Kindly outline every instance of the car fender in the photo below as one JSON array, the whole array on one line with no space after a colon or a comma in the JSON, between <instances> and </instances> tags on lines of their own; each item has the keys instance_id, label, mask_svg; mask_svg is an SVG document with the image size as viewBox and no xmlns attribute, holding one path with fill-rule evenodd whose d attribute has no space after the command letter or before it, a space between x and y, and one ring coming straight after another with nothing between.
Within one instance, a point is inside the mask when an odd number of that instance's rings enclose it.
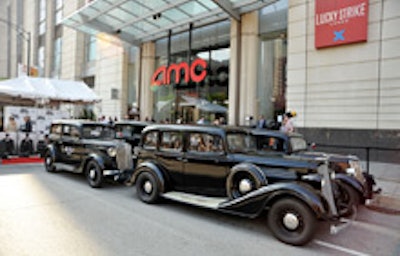
<instances>
[{"instance_id":1,"label":"car fender","mask_svg":"<svg viewBox=\"0 0 400 256\"><path fill-rule=\"evenodd\" d=\"M227 189L231 187L232 185L232 179L236 173L243 171L248 173L253 176L254 180L257 182L256 187L258 188L267 184L268 182L264 173L259 167L253 164L249 163L240 163L231 168L230 172L227 178L226 185Z\"/></svg>"},{"instance_id":2,"label":"car fender","mask_svg":"<svg viewBox=\"0 0 400 256\"><path fill-rule=\"evenodd\" d=\"M166 180L162 171L160 167L156 164L152 162L143 162L137 166L136 169L129 182L129 184L135 184L137 178L140 174L141 173L145 171L149 171L151 173L155 176L159 186L160 192L161 193L165 192Z\"/></svg>"},{"instance_id":3,"label":"car fender","mask_svg":"<svg viewBox=\"0 0 400 256\"><path fill-rule=\"evenodd\" d=\"M354 189L362 195L364 194L364 190L362 184L355 178L351 176L345 174L337 173L335 175L335 180L338 180L347 184L354 188Z\"/></svg>"},{"instance_id":4,"label":"car fender","mask_svg":"<svg viewBox=\"0 0 400 256\"><path fill-rule=\"evenodd\" d=\"M264 186L239 198L221 203L219 207L219 210L249 217L256 217L275 202L280 199L290 197L295 198L304 203L313 211L317 218L327 218L328 214L327 210L324 206L323 200L319 194L311 188L294 182L282 182Z\"/></svg>"},{"instance_id":5,"label":"car fender","mask_svg":"<svg viewBox=\"0 0 400 256\"><path fill-rule=\"evenodd\" d=\"M105 162L102 156L98 154L94 153L90 153L87 158L83 161L82 162L82 168L80 168L84 171L85 170L88 163L92 160L96 162L100 167L103 171L105 168Z\"/></svg>"},{"instance_id":6,"label":"car fender","mask_svg":"<svg viewBox=\"0 0 400 256\"><path fill-rule=\"evenodd\" d=\"M54 145L52 144L50 144L46 146L46 150L50 152L51 155L54 160L56 159L56 149Z\"/></svg>"}]
</instances>

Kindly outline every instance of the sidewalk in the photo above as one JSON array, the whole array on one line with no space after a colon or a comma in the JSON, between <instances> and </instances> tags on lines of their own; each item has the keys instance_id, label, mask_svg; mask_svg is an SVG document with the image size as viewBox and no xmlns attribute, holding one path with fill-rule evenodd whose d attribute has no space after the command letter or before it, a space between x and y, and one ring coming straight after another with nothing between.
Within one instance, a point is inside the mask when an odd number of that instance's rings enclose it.
<instances>
[{"instance_id":1,"label":"sidewalk","mask_svg":"<svg viewBox=\"0 0 400 256\"><path fill-rule=\"evenodd\" d=\"M370 174L374 175L376 182L378 187L383 191L367 204L368 208L392 214L400 214L400 164L396 164L375 162L370 162L369 169ZM365 161L362 166L366 166Z\"/></svg>"}]
</instances>

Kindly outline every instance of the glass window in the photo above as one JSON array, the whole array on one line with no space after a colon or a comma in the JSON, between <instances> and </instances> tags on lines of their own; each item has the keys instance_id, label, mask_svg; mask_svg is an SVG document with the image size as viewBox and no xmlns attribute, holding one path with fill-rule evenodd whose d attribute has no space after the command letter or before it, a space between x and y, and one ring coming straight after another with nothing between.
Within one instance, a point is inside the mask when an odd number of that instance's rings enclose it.
<instances>
[{"instance_id":1,"label":"glass window","mask_svg":"<svg viewBox=\"0 0 400 256\"><path fill-rule=\"evenodd\" d=\"M39 74L42 75L43 75L44 71L44 65L45 59L44 50L44 46L40 46L42 47L39 47L38 52L38 58Z\"/></svg>"},{"instance_id":2,"label":"glass window","mask_svg":"<svg viewBox=\"0 0 400 256\"><path fill-rule=\"evenodd\" d=\"M240 153L246 153L250 151L255 151L256 149L256 141L254 137L249 135L245 133L232 132L228 132L230 133L227 133L227 140L228 148L231 152Z\"/></svg>"},{"instance_id":3,"label":"glass window","mask_svg":"<svg viewBox=\"0 0 400 256\"><path fill-rule=\"evenodd\" d=\"M58 125L52 125L51 128L51 134L56 134L60 135L61 133L61 127L63 126L56 124Z\"/></svg>"},{"instance_id":4,"label":"glass window","mask_svg":"<svg viewBox=\"0 0 400 256\"><path fill-rule=\"evenodd\" d=\"M181 151L182 149L182 134L178 132L163 132L161 138L160 147L160 151Z\"/></svg>"},{"instance_id":5,"label":"glass window","mask_svg":"<svg viewBox=\"0 0 400 256\"><path fill-rule=\"evenodd\" d=\"M297 137L291 137L290 140L290 142L292 149L293 152L300 151L308 150L307 149L307 142L303 139L305 138Z\"/></svg>"},{"instance_id":6,"label":"glass window","mask_svg":"<svg viewBox=\"0 0 400 256\"><path fill-rule=\"evenodd\" d=\"M86 48L86 54L87 62L95 61L96 59L96 46L97 40L95 36L91 35L88 38Z\"/></svg>"},{"instance_id":7,"label":"glass window","mask_svg":"<svg viewBox=\"0 0 400 256\"><path fill-rule=\"evenodd\" d=\"M258 146L257 146L259 150L264 151L272 151L283 152L284 150L284 141L283 139L269 136L257 136L257 142Z\"/></svg>"},{"instance_id":8,"label":"glass window","mask_svg":"<svg viewBox=\"0 0 400 256\"><path fill-rule=\"evenodd\" d=\"M150 132L144 135L143 148L148 149L156 149L157 144L158 132L154 131L152 132Z\"/></svg>"},{"instance_id":9,"label":"glass window","mask_svg":"<svg viewBox=\"0 0 400 256\"><path fill-rule=\"evenodd\" d=\"M60 24L63 18L63 0L56 0L56 8L55 19L55 23L56 25Z\"/></svg>"},{"instance_id":10,"label":"glass window","mask_svg":"<svg viewBox=\"0 0 400 256\"><path fill-rule=\"evenodd\" d=\"M61 37L58 37L54 42L54 59L53 72L53 76L57 78L60 77L61 67L62 46L62 42Z\"/></svg>"},{"instance_id":11,"label":"glass window","mask_svg":"<svg viewBox=\"0 0 400 256\"><path fill-rule=\"evenodd\" d=\"M46 0L40 0L39 15L39 35L41 35L45 33L46 31Z\"/></svg>"},{"instance_id":12,"label":"glass window","mask_svg":"<svg viewBox=\"0 0 400 256\"><path fill-rule=\"evenodd\" d=\"M114 130L110 127L109 126L97 125L85 125L82 129L82 134L84 138L89 139L113 139L115 138L115 134Z\"/></svg>"},{"instance_id":13,"label":"glass window","mask_svg":"<svg viewBox=\"0 0 400 256\"><path fill-rule=\"evenodd\" d=\"M189 136L189 141L188 152L223 152L223 146L221 137L209 134L199 133L191 133Z\"/></svg>"}]
</instances>

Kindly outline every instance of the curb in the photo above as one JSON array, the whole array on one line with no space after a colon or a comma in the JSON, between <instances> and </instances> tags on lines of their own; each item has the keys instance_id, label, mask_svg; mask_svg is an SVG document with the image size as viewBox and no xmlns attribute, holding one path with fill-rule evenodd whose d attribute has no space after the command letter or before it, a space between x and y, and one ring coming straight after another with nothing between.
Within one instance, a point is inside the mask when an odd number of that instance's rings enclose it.
<instances>
[{"instance_id":1,"label":"curb","mask_svg":"<svg viewBox=\"0 0 400 256\"><path fill-rule=\"evenodd\" d=\"M366 207L369 209L388 214L400 215L400 198L395 197L382 194L384 195L377 195L372 199L366 202Z\"/></svg>"}]
</instances>

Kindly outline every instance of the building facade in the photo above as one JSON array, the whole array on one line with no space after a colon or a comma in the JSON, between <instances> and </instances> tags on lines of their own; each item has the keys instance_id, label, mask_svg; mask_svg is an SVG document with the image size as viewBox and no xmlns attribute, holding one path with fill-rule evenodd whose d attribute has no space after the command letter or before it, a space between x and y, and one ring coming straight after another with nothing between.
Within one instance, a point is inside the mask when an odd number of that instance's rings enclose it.
<instances>
[{"instance_id":1,"label":"building facade","mask_svg":"<svg viewBox=\"0 0 400 256\"><path fill-rule=\"evenodd\" d=\"M8 24L0 20L0 32L8 36L0 38L7 51L0 56L0 78L15 77L28 62L42 76L85 81L103 99L100 103L89 107L99 116L123 118L129 114L140 115L140 119L152 118L157 121L182 119L193 123L203 115L211 121L222 116L231 125L252 125L260 114L271 120L289 110L296 112L295 123L297 129L309 139L322 145L337 146L352 146L345 151L358 153L364 158L370 149L372 158L393 160L399 156L398 150L400 146L400 76L396 68L400 60L400 32L397 28L400 24L400 2L396 0L354 0L343 6L336 0L220 1L183 0L170 4L161 0L154 6L145 1L71 0L67 1L20 0L0 2L0 12ZM18 31L10 27L10 22L31 33L31 49L28 59L26 39L18 35ZM347 42L353 22L359 31L366 30L363 38ZM329 40L324 45L320 46L320 40ZM81 109L76 109L74 115L78 116ZM329 39L329 28L334 38Z\"/></svg>"}]
</instances>

